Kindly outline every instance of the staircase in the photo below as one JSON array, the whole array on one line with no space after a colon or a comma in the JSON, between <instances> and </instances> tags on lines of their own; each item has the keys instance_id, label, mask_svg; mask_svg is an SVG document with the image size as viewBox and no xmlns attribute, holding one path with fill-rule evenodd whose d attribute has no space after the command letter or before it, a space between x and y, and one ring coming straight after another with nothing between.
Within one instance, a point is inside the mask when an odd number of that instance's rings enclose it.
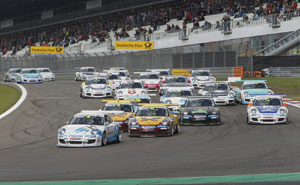
<instances>
[{"instance_id":1,"label":"staircase","mask_svg":"<svg viewBox=\"0 0 300 185\"><path fill-rule=\"evenodd\" d=\"M253 56L272 56L279 55L284 52L300 44L300 29L297 29L299 30L293 32L281 39L265 48L253 54Z\"/></svg>"}]
</instances>

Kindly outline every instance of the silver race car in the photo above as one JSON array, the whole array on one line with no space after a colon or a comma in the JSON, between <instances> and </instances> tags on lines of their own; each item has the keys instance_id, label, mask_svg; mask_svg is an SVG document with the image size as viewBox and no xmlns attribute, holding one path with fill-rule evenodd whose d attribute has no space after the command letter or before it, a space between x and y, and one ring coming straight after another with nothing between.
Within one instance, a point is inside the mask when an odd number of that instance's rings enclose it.
<instances>
[{"instance_id":1,"label":"silver race car","mask_svg":"<svg viewBox=\"0 0 300 185\"><path fill-rule=\"evenodd\" d=\"M83 83L82 84L80 90L80 96L84 98L98 98L109 97L113 97L113 90L108 83L107 79L104 77L100 77L102 78L92 78L88 80L87 80Z\"/></svg>"},{"instance_id":2,"label":"silver race car","mask_svg":"<svg viewBox=\"0 0 300 185\"><path fill-rule=\"evenodd\" d=\"M100 77L103 76L103 73L101 73L97 72L96 68L94 67L81 67L79 71L75 73L75 81L82 81L92 78L96 77Z\"/></svg>"},{"instance_id":3,"label":"silver race car","mask_svg":"<svg viewBox=\"0 0 300 185\"><path fill-rule=\"evenodd\" d=\"M38 71L40 75L41 75L44 81L55 81L55 74L52 72L51 71L49 68L38 68Z\"/></svg>"},{"instance_id":4,"label":"silver race car","mask_svg":"<svg viewBox=\"0 0 300 185\"><path fill-rule=\"evenodd\" d=\"M9 69L7 73L5 73L4 81L7 82L15 82L17 79L17 75L20 74L20 73L22 69L20 68L11 68L13 69Z\"/></svg>"}]
</instances>

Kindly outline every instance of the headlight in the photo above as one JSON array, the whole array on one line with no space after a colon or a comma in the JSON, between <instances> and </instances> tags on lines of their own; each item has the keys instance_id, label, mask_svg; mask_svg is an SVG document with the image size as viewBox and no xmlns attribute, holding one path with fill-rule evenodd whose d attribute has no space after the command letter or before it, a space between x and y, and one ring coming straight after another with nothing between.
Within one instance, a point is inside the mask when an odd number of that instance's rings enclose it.
<instances>
[{"instance_id":1,"label":"headlight","mask_svg":"<svg viewBox=\"0 0 300 185\"><path fill-rule=\"evenodd\" d=\"M22 75L22 78L27 78L26 75Z\"/></svg>"},{"instance_id":2,"label":"headlight","mask_svg":"<svg viewBox=\"0 0 300 185\"><path fill-rule=\"evenodd\" d=\"M90 91L91 89L92 88L88 86L86 87L85 88L86 91Z\"/></svg>"},{"instance_id":3,"label":"headlight","mask_svg":"<svg viewBox=\"0 0 300 185\"><path fill-rule=\"evenodd\" d=\"M269 89L268 94L274 94L274 92L270 90Z\"/></svg>"},{"instance_id":4,"label":"headlight","mask_svg":"<svg viewBox=\"0 0 300 185\"><path fill-rule=\"evenodd\" d=\"M118 91L118 94L121 95L124 93L122 91Z\"/></svg>"},{"instance_id":5,"label":"headlight","mask_svg":"<svg viewBox=\"0 0 300 185\"><path fill-rule=\"evenodd\" d=\"M251 109L251 113L255 114L257 111L256 109Z\"/></svg>"},{"instance_id":6,"label":"headlight","mask_svg":"<svg viewBox=\"0 0 300 185\"><path fill-rule=\"evenodd\" d=\"M279 110L280 114L285 114L286 112L286 110L285 109L281 109Z\"/></svg>"},{"instance_id":7,"label":"headlight","mask_svg":"<svg viewBox=\"0 0 300 185\"><path fill-rule=\"evenodd\" d=\"M183 112L184 115L188 115L188 112Z\"/></svg>"},{"instance_id":8,"label":"headlight","mask_svg":"<svg viewBox=\"0 0 300 185\"><path fill-rule=\"evenodd\" d=\"M110 90L113 89L109 86L105 88L108 90Z\"/></svg>"},{"instance_id":9,"label":"headlight","mask_svg":"<svg viewBox=\"0 0 300 185\"><path fill-rule=\"evenodd\" d=\"M147 92L143 91L140 93L144 94Z\"/></svg>"},{"instance_id":10,"label":"headlight","mask_svg":"<svg viewBox=\"0 0 300 185\"><path fill-rule=\"evenodd\" d=\"M167 126L169 123L170 122L168 118L166 118L162 121L162 125Z\"/></svg>"},{"instance_id":11,"label":"headlight","mask_svg":"<svg viewBox=\"0 0 300 185\"><path fill-rule=\"evenodd\" d=\"M96 135L98 132L98 130L97 129L93 129L91 132L92 135Z\"/></svg>"},{"instance_id":12,"label":"headlight","mask_svg":"<svg viewBox=\"0 0 300 185\"><path fill-rule=\"evenodd\" d=\"M61 128L58 133L61 135L63 135L66 131L66 129L65 128Z\"/></svg>"},{"instance_id":13,"label":"headlight","mask_svg":"<svg viewBox=\"0 0 300 185\"><path fill-rule=\"evenodd\" d=\"M38 78L43 78L42 75L39 75Z\"/></svg>"},{"instance_id":14,"label":"headlight","mask_svg":"<svg viewBox=\"0 0 300 185\"><path fill-rule=\"evenodd\" d=\"M235 95L235 93L233 92L229 92L228 96L234 97Z\"/></svg>"},{"instance_id":15,"label":"headlight","mask_svg":"<svg viewBox=\"0 0 300 185\"><path fill-rule=\"evenodd\" d=\"M249 95L248 92L244 92L243 94L244 96L248 96Z\"/></svg>"},{"instance_id":16,"label":"headlight","mask_svg":"<svg viewBox=\"0 0 300 185\"><path fill-rule=\"evenodd\" d=\"M137 125L137 121L136 118L134 118L130 120L130 125Z\"/></svg>"}]
</instances>

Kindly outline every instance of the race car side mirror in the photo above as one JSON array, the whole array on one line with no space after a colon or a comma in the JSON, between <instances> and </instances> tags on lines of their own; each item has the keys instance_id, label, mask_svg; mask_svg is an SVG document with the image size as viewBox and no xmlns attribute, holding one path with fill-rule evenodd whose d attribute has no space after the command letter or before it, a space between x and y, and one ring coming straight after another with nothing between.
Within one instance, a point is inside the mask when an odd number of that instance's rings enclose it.
<instances>
[{"instance_id":1,"label":"race car side mirror","mask_svg":"<svg viewBox=\"0 0 300 185\"><path fill-rule=\"evenodd\" d=\"M249 103L249 106L252 106L253 104L254 103Z\"/></svg>"},{"instance_id":2,"label":"race car side mirror","mask_svg":"<svg viewBox=\"0 0 300 185\"><path fill-rule=\"evenodd\" d=\"M284 106L287 107L289 105L286 103L284 103Z\"/></svg>"}]
</instances>

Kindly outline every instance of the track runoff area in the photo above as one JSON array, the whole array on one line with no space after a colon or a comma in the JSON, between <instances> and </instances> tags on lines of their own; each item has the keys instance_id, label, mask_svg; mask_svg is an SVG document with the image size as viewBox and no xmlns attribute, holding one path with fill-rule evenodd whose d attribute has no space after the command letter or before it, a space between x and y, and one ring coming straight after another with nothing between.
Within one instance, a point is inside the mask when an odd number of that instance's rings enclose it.
<instances>
[{"instance_id":1,"label":"track runoff area","mask_svg":"<svg viewBox=\"0 0 300 185\"><path fill-rule=\"evenodd\" d=\"M300 183L299 165L296 161L300 161L299 124L300 120L298 108L289 105L289 125L248 125L246 121L246 106L238 104L234 106L219 106L223 123L219 126L181 126L179 134L171 137L143 138L129 138L124 132L122 142L101 147L89 148L60 148L56 146L58 129L68 121L75 114L83 110L98 110L104 106L100 99L86 99L80 98L79 93L81 82L69 81L57 81L40 84L29 84L23 85L28 93L27 97L20 107L0 121L1 128L0 133L0 156L1 160L0 175L1 184L27 185L32 184L153 184L211 184L215 183L232 184L238 183L247 184L287 184ZM159 95L151 97L153 102L159 102Z\"/></svg>"}]
</instances>

